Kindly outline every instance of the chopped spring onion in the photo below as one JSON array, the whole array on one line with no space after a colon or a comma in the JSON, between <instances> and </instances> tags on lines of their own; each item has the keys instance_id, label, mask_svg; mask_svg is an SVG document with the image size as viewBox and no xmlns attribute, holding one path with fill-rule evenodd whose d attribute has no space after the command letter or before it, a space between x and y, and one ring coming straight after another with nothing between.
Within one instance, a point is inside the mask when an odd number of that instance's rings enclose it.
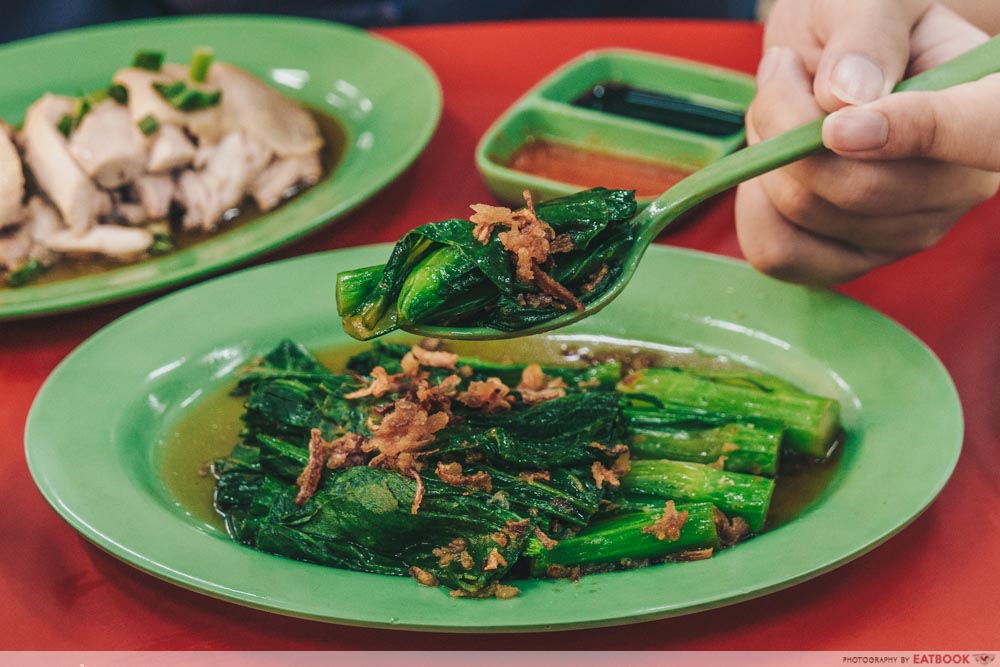
<instances>
[{"instance_id":1,"label":"chopped spring onion","mask_svg":"<svg viewBox=\"0 0 1000 667\"><path fill-rule=\"evenodd\" d=\"M96 101L92 95L84 95L77 98L74 113L74 127L78 126L84 117L92 108L95 104L101 101L100 99L96 99Z\"/></svg>"},{"instance_id":2,"label":"chopped spring onion","mask_svg":"<svg viewBox=\"0 0 1000 667\"><path fill-rule=\"evenodd\" d=\"M206 81L208 71L214 57L214 51L209 47L199 47L194 52L189 69L189 76L192 81L200 83Z\"/></svg>"},{"instance_id":3,"label":"chopped spring onion","mask_svg":"<svg viewBox=\"0 0 1000 667\"><path fill-rule=\"evenodd\" d=\"M172 234L168 233L158 233L154 234L153 241L147 251L150 255L157 256L167 254L176 250L176 244Z\"/></svg>"},{"instance_id":4,"label":"chopped spring onion","mask_svg":"<svg viewBox=\"0 0 1000 667\"><path fill-rule=\"evenodd\" d=\"M140 50L136 52L133 61L133 67L153 71L160 71L162 67L164 56L163 52L147 51Z\"/></svg>"},{"instance_id":5,"label":"chopped spring onion","mask_svg":"<svg viewBox=\"0 0 1000 667\"><path fill-rule=\"evenodd\" d=\"M108 97L120 104L127 104L128 100L128 89L121 85L113 84L106 91Z\"/></svg>"},{"instance_id":6,"label":"chopped spring onion","mask_svg":"<svg viewBox=\"0 0 1000 667\"><path fill-rule=\"evenodd\" d=\"M159 124L156 118L151 114L149 114L139 120L137 124L140 130L145 136L149 136L154 133L159 129Z\"/></svg>"},{"instance_id":7,"label":"chopped spring onion","mask_svg":"<svg viewBox=\"0 0 1000 667\"><path fill-rule=\"evenodd\" d=\"M75 125L73 116L70 114L64 114L58 122L56 126L58 130L64 137L69 138Z\"/></svg>"},{"instance_id":8,"label":"chopped spring onion","mask_svg":"<svg viewBox=\"0 0 1000 667\"><path fill-rule=\"evenodd\" d=\"M169 84L154 83L152 87L173 107L182 111L194 111L208 108L218 103L221 98L221 91L205 92L189 87L184 81L177 81Z\"/></svg>"},{"instance_id":9,"label":"chopped spring onion","mask_svg":"<svg viewBox=\"0 0 1000 667\"><path fill-rule=\"evenodd\" d=\"M6 282L12 287L20 287L28 284L32 282L45 272L47 268L43 263L36 259L31 259L20 267L6 275Z\"/></svg>"},{"instance_id":10,"label":"chopped spring onion","mask_svg":"<svg viewBox=\"0 0 1000 667\"><path fill-rule=\"evenodd\" d=\"M128 92L125 87L118 85L112 85L107 88L94 91L77 97L73 113L63 115L57 123L57 128L64 136L68 138L91 109L103 101L111 99L120 104L127 104Z\"/></svg>"}]
</instances>

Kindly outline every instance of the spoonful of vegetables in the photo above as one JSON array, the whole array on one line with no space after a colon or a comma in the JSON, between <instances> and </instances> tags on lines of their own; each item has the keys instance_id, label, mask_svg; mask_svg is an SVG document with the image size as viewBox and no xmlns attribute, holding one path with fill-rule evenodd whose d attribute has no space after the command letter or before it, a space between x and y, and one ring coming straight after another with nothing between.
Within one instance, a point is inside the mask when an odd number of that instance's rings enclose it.
<instances>
[{"instance_id":1,"label":"spoonful of vegetables","mask_svg":"<svg viewBox=\"0 0 1000 667\"><path fill-rule=\"evenodd\" d=\"M337 307L348 335L365 341L399 328L420 335L442 338L495 339L531 335L564 326L600 311L626 287L649 244L674 220L699 203L742 182L822 150L822 118L726 156L686 177L640 212L631 191L597 188L536 204L526 191L524 207L519 210L476 204L472 217L425 224L410 231L395 245L386 264L342 272L337 276ZM975 80L1000 70L1000 36L942 65L901 82L894 91L933 91Z\"/></svg>"}]
</instances>

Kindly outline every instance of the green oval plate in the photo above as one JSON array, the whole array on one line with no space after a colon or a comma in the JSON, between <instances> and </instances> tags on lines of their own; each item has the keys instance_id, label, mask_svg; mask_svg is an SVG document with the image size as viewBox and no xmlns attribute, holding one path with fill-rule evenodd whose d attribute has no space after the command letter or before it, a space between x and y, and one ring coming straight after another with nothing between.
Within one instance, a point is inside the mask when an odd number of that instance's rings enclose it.
<instances>
[{"instance_id":1,"label":"green oval plate","mask_svg":"<svg viewBox=\"0 0 1000 667\"><path fill-rule=\"evenodd\" d=\"M635 279L615 302L593 317L560 331L560 335L586 339L604 337L686 346L739 359L841 400L848 434L839 471L821 497L790 522L708 560L585 577L579 581L524 581L522 596L511 600L454 600L444 589L421 587L412 580L331 569L261 553L232 542L222 531L186 513L169 494L157 470L158 441L198 398L229 386L237 368L287 335L316 350L349 343L333 307L332 284L337 271L385 261L389 246L372 246L296 258L218 278L162 298L113 322L69 355L44 384L29 414L26 433L27 460L38 487L57 512L86 538L117 557L149 573L201 593L272 612L355 625L470 632L555 630L634 622L694 612L763 595L826 572L870 550L900 530L929 505L949 477L960 452L963 426L960 405L950 377L932 353L904 329L871 309L833 293L802 288L770 280L737 261L663 247L651 247Z\"/></svg>"},{"instance_id":2,"label":"green oval plate","mask_svg":"<svg viewBox=\"0 0 1000 667\"><path fill-rule=\"evenodd\" d=\"M134 52L141 49L164 51L169 61L187 62L194 47L210 45L219 59L243 67L291 97L334 117L346 132L345 151L335 168L323 181L277 209L249 223L207 238L194 246L166 256L96 274L15 289L0 287L0 319L30 316L91 306L162 288L203 276L278 247L347 213L374 195L404 170L424 148L439 121L443 97L437 79L425 63L401 47L360 30L326 22L277 17L229 16L140 21L65 32L0 47L0 118L19 125L28 106L46 91L73 95L107 86L113 72L131 62Z\"/></svg>"}]
</instances>

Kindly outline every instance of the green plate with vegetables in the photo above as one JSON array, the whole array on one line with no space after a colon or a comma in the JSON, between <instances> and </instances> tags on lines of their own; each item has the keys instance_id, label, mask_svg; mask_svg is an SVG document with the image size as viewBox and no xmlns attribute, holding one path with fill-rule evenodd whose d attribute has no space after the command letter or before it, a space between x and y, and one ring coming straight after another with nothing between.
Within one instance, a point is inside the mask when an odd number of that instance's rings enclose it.
<instances>
[{"instance_id":1,"label":"green plate with vegetables","mask_svg":"<svg viewBox=\"0 0 1000 667\"><path fill-rule=\"evenodd\" d=\"M627 290L600 314L560 331L555 346L594 347L611 341L661 350L699 351L767 371L810 392L838 399L845 436L832 478L811 502L773 529L704 560L584 576L580 581L539 579L515 581L522 594L510 600L454 600L445 588L421 586L411 578L348 571L291 560L235 544L214 518L194 512L179 498L170 472L171 444L188 416L235 386L238 369L290 337L313 351L360 348L343 333L332 302L331 281L339 270L385 262L390 246L373 246L302 257L244 271L168 295L110 324L65 359L43 386L27 419L26 450L29 467L44 497L70 525L105 551L146 572L198 592L267 611L343 624L418 630L469 632L542 631L621 624L691 613L763 595L827 572L879 545L907 525L931 503L950 475L960 451L963 423L958 397L945 369L925 346L888 318L835 293L792 286L764 278L739 261L654 246ZM544 340L519 341L522 350L542 349ZM468 352L486 352L481 343L466 343Z\"/></svg>"},{"instance_id":2,"label":"green plate with vegetables","mask_svg":"<svg viewBox=\"0 0 1000 667\"><path fill-rule=\"evenodd\" d=\"M131 63L136 51L163 52L169 62L187 63L198 47L211 47L216 60L239 66L317 114L327 146L336 145L321 181L270 212L202 238L177 251L134 264L46 275L36 283L17 288L0 285L0 320L81 308L171 286L210 274L286 244L358 207L401 173L423 149L437 125L443 100L437 78L421 60L405 49L360 30L326 22L280 17L229 16L177 18L133 22L76 30L0 46L0 70L5 93L0 101L0 118L14 126L21 125L27 107L48 91L71 96L108 87L112 74Z\"/></svg>"}]
</instances>

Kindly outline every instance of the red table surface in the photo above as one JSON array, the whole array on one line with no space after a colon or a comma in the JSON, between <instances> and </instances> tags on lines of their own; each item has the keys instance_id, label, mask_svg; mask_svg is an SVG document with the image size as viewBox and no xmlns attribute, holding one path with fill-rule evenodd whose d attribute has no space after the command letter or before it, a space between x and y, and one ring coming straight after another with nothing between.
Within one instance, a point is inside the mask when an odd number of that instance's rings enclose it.
<instances>
[{"instance_id":1,"label":"red table surface","mask_svg":"<svg viewBox=\"0 0 1000 667\"><path fill-rule=\"evenodd\" d=\"M94 332L149 298L63 315L0 324L0 486L3 500L0 512L0 649L47 650L513 649L840 650L986 649L1000 647L1000 464L1000 401L1000 230L997 226L1000 199L995 199L970 212L938 247L846 285L842 291L897 320L930 346L954 376L966 413L966 437L956 472L934 505L900 534L872 552L826 575L756 600L693 615L613 629L518 635L444 635L342 627L272 615L196 594L149 576L111 557L81 538L46 504L30 478L23 454L23 429L29 406L45 378L61 359ZM394 240L413 225L460 214L469 203L493 201L473 165L474 146L486 127L514 100L556 66L586 50L603 47L638 48L752 72L760 54L761 27L752 24L647 20L581 20L398 28L380 32L422 56L439 76L446 99L441 123L427 149L410 170L367 205L341 221L257 263L329 249ZM663 238L662 242L738 257L730 192L702 211L696 221Z\"/></svg>"}]
</instances>

